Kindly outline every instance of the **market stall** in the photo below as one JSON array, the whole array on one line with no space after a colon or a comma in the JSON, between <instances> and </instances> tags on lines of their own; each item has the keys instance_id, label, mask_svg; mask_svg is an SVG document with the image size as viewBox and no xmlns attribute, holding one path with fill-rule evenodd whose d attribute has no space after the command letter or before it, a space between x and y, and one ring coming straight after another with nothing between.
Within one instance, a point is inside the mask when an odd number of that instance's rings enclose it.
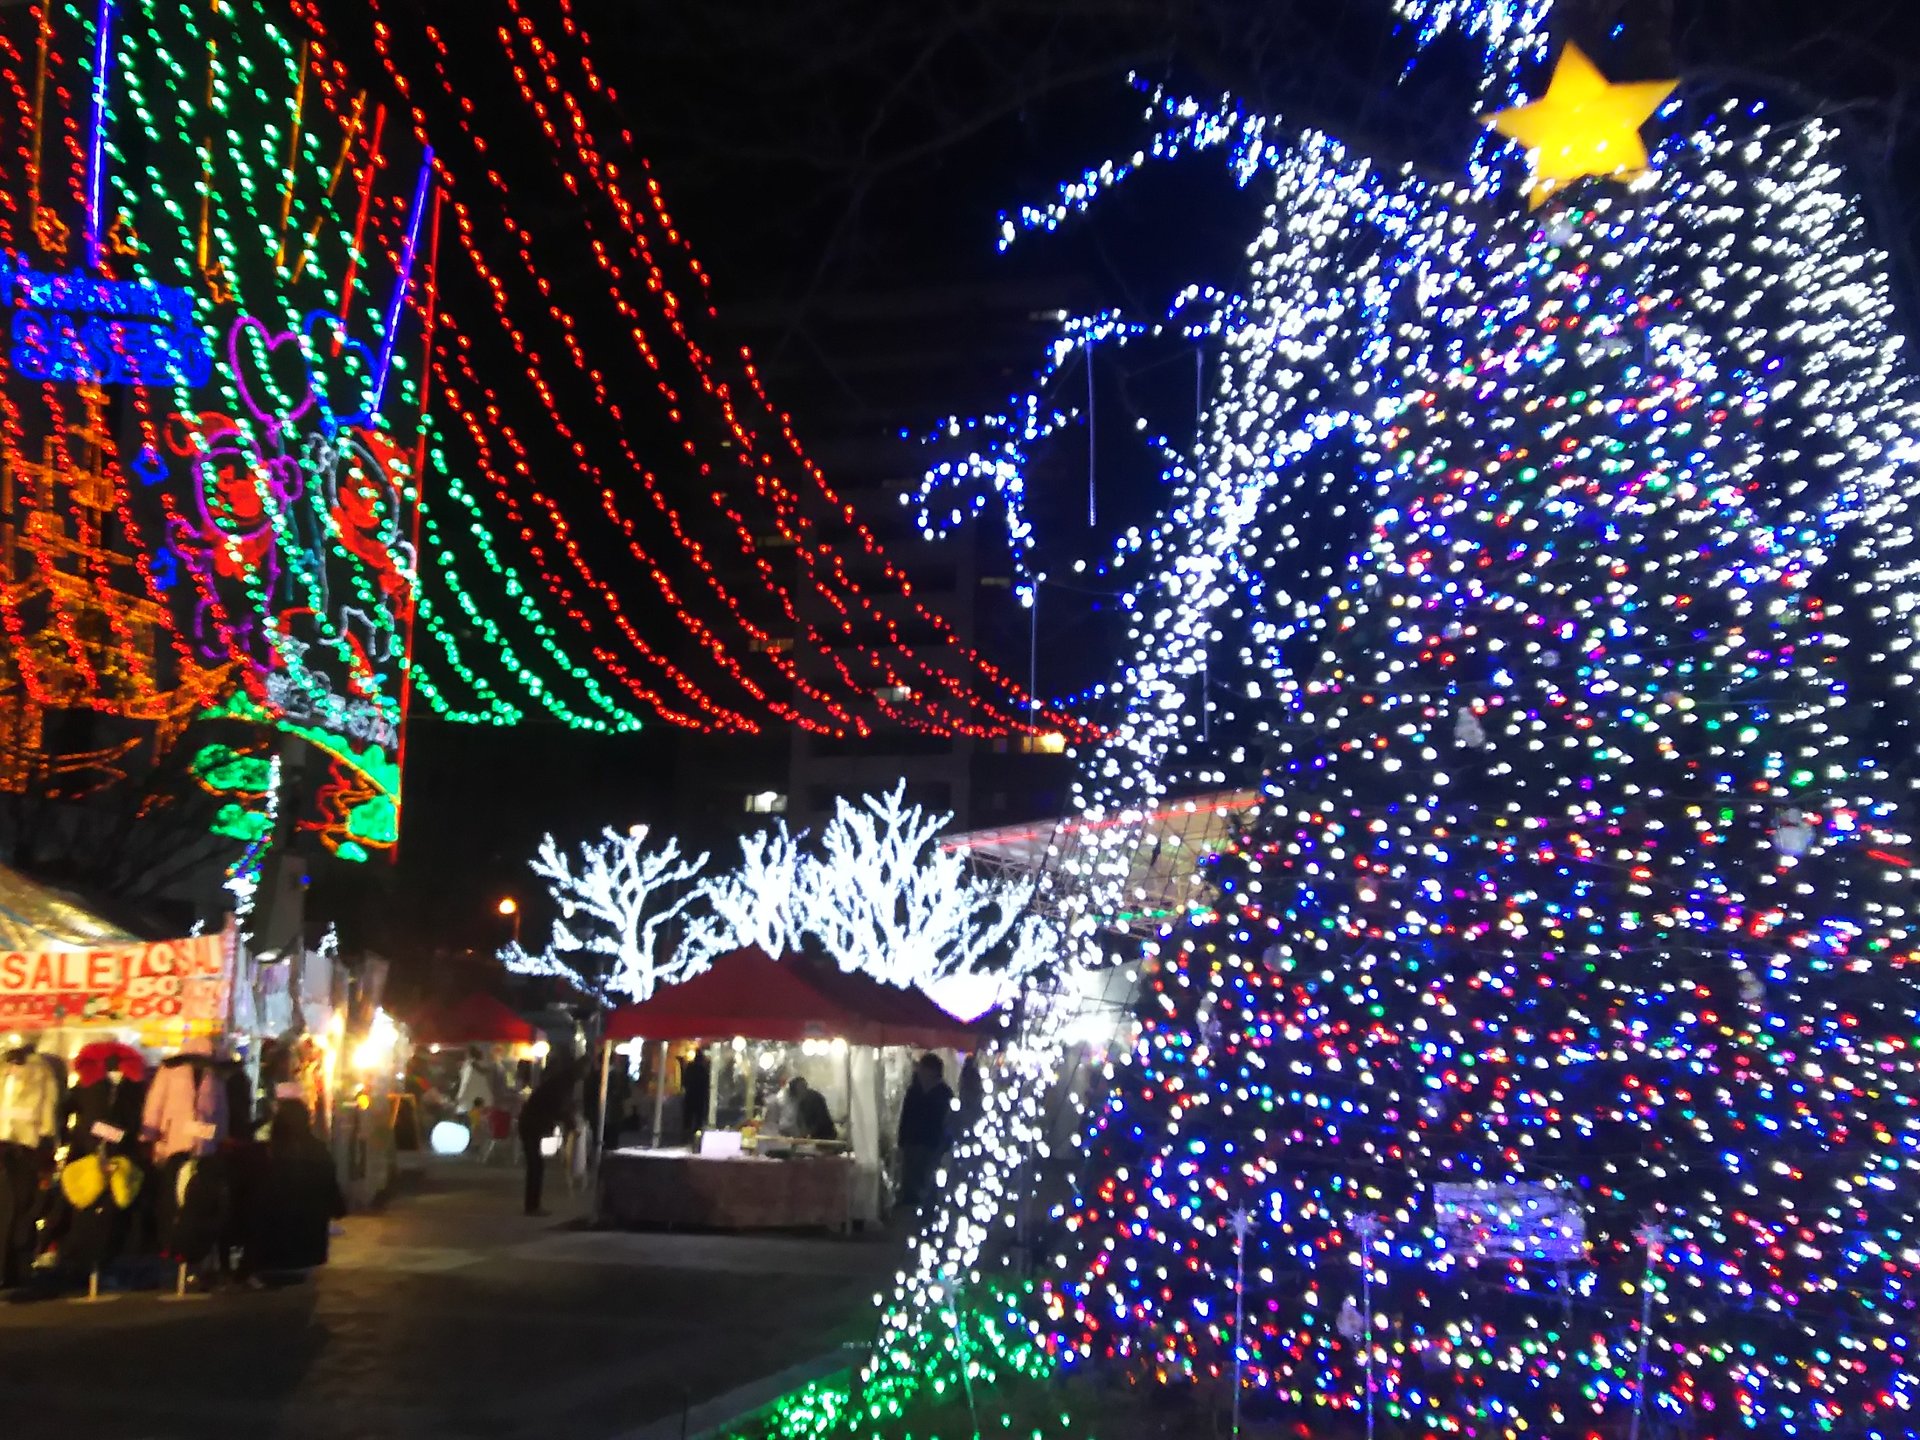
<instances>
[{"instance_id":1,"label":"market stall","mask_svg":"<svg viewBox=\"0 0 1920 1440\"><path fill-rule=\"evenodd\" d=\"M638 1039L657 1046L656 1137L665 1132L686 1142L672 1147L614 1150L603 1158L597 1194L602 1215L619 1223L700 1226L723 1229L823 1227L840 1229L883 1215L893 1113L912 1053L973 1048L974 1032L918 994L798 958L777 960L750 946L721 957L708 971L609 1016L605 1039L610 1047ZM831 1122L832 1142L773 1132L768 1115L796 1078L817 1095ZM696 1086L681 1085L681 1103L692 1094L697 1111L669 1125L664 1100L676 1058L689 1067L703 1050L707 1067Z\"/></svg>"},{"instance_id":2,"label":"market stall","mask_svg":"<svg viewBox=\"0 0 1920 1440\"><path fill-rule=\"evenodd\" d=\"M485 993L474 993L448 1009L423 1016L411 1027L419 1084L408 1088L409 1103L418 1104L423 1093L438 1096L445 1104L416 1119L423 1133L454 1125L471 1129L471 1141L455 1150L436 1144L443 1153L487 1154L487 1147L509 1141L504 1128L524 1088L531 1084L531 1068L544 1059L549 1047L537 1028L503 1002ZM476 1102L483 1113L483 1121L475 1123Z\"/></svg>"}]
</instances>

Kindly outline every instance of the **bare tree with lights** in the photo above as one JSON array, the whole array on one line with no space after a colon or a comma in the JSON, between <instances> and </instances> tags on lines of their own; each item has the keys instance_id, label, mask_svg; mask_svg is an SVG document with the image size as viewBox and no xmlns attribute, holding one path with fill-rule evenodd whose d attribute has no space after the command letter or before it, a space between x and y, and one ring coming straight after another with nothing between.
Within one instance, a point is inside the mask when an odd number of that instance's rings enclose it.
<instances>
[{"instance_id":1,"label":"bare tree with lights","mask_svg":"<svg viewBox=\"0 0 1920 1440\"><path fill-rule=\"evenodd\" d=\"M929 814L906 802L904 781L882 797L866 796L857 804L841 799L820 837L819 854L800 863L797 883L800 929L814 936L845 970L863 972L885 983L914 985L973 969L1010 933L1032 895L1032 885L985 882L970 875L963 856L939 846L936 838L953 818L949 813Z\"/></svg>"},{"instance_id":2,"label":"bare tree with lights","mask_svg":"<svg viewBox=\"0 0 1920 1440\"><path fill-rule=\"evenodd\" d=\"M804 863L797 840L782 823L775 829L741 839L742 860L738 868L706 880L701 893L710 913L696 918L688 929L696 948L717 952L752 944L776 959L794 946L800 934L797 882Z\"/></svg>"},{"instance_id":3,"label":"bare tree with lights","mask_svg":"<svg viewBox=\"0 0 1920 1440\"><path fill-rule=\"evenodd\" d=\"M546 948L536 955L515 942L499 952L508 969L516 974L560 977L583 992L604 1000L616 992L644 1002L661 983L678 979L701 965L710 951L706 945L678 946L662 957L662 932L705 893L706 887L694 884L709 861L707 852L684 858L676 838L650 849L646 825L623 832L606 827L599 842L583 843L577 860L561 852L552 835L546 835L530 868L546 882L561 912ZM580 965L577 956L609 957L613 964L605 972ZM574 923L587 921L585 933L575 934Z\"/></svg>"}]
</instances>

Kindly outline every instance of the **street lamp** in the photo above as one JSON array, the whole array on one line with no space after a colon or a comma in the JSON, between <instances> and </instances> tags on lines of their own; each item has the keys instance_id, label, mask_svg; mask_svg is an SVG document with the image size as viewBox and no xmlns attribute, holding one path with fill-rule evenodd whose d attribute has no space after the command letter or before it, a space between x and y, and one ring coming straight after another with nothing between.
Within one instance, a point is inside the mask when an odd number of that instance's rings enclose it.
<instances>
[{"instance_id":1,"label":"street lamp","mask_svg":"<svg viewBox=\"0 0 1920 1440\"><path fill-rule=\"evenodd\" d=\"M501 898L496 907L498 914L510 920L512 942L518 945L520 932L520 907L512 896Z\"/></svg>"}]
</instances>

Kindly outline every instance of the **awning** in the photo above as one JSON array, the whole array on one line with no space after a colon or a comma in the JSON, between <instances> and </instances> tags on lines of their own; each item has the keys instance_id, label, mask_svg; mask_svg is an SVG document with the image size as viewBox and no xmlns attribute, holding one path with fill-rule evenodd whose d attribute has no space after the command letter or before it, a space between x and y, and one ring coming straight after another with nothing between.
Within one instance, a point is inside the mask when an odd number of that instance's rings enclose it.
<instances>
[{"instance_id":1,"label":"awning","mask_svg":"<svg viewBox=\"0 0 1920 1440\"><path fill-rule=\"evenodd\" d=\"M969 1048L975 1032L915 992L883 985L868 977L843 973L802 959L775 960L755 946L723 954L709 970L680 983L662 987L647 1001L619 1008L608 1018L608 1040L647 1039L674 1040L743 1038L787 1043L838 1038L854 1044Z\"/></svg>"},{"instance_id":2,"label":"awning","mask_svg":"<svg viewBox=\"0 0 1920 1440\"><path fill-rule=\"evenodd\" d=\"M1074 866L1088 849L1099 849L1105 875L1123 861L1128 873L1116 888L1119 908L1091 916L1101 924L1145 934L1213 900L1213 892L1200 876L1202 861L1227 845L1262 799L1258 790L1212 792L1172 801L1148 812L1128 811L1094 820L1080 818L1043 821L947 836L940 843L945 850L964 855L977 872L1000 878L1036 884L1033 908L1043 913L1080 919L1081 885Z\"/></svg>"},{"instance_id":3,"label":"awning","mask_svg":"<svg viewBox=\"0 0 1920 1440\"><path fill-rule=\"evenodd\" d=\"M414 1044L460 1045L471 1044L530 1044L538 1038L536 1030L501 1001L487 994L472 994L446 1012L425 1017L411 1029Z\"/></svg>"},{"instance_id":4,"label":"awning","mask_svg":"<svg viewBox=\"0 0 1920 1440\"><path fill-rule=\"evenodd\" d=\"M84 907L78 901L30 880L12 870L0 866L0 951L32 951L66 949L92 949L135 942L137 937Z\"/></svg>"}]
</instances>

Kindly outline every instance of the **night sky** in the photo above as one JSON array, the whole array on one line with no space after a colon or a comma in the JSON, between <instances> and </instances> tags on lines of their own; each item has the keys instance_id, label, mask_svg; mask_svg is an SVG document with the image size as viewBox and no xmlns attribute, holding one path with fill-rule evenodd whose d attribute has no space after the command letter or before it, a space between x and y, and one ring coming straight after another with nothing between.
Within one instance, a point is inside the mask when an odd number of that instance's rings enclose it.
<instances>
[{"instance_id":1,"label":"night sky","mask_svg":"<svg viewBox=\"0 0 1920 1440\"><path fill-rule=\"evenodd\" d=\"M1128 70L1212 97L1227 89L1300 124L1319 123L1375 153L1446 171L1474 137L1471 69L1446 53L1400 80L1407 53L1380 0L1334 4L1252 0L573 0L600 69L619 91L617 111L708 269L727 332L752 344L808 443L893 433L990 406L1018 387L1051 332L1036 318L1030 335L910 334L835 324L845 301L999 283L1078 311L1110 305L1151 313L1189 279L1231 284L1269 196L1236 189L1217 157L1191 158L1126 188L1073 230L995 254L998 212L1049 197L1058 181L1130 149L1145 134ZM505 937L491 906L501 893L531 894L524 863L544 829L579 839L606 823L674 825L664 778L702 743L661 725L623 739L583 736L546 724L503 733L447 725L415 708L409 745L405 825L398 867L317 877L313 909L342 916L355 940L408 959L436 948L489 947ZM1911 90L1920 79L1920 39L1884 0L1598 0L1583 9L1650 20L1616 40L1605 23L1581 27L1600 61L1626 78L1663 62L1658 35L1671 32L1682 72L1701 87L1730 85L1836 115L1856 138L1856 169L1898 274L1909 277L1917 217ZM1085 526L1085 433L1071 434L1041 469L1042 558L1054 574L1101 555L1113 531L1150 518L1161 496L1157 467L1125 431L1135 415L1182 442L1193 433L1192 348L1143 346L1096 369L1102 427L1095 456L1105 505L1099 527ZM1043 593L1039 690L1057 698L1105 677L1114 649L1104 581ZM507 9L499 0L402 0L387 7L401 53L416 44L401 16L448 29L481 97L501 86L487 71L488 34ZM532 142L498 158L541 234L566 229L571 201L544 177ZM350 0L326 8L366 83L377 85L363 11ZM863 348L909 340L944 358L913 373L878 373ZM592 275L558 270L582 289L568 304L593 308ZM922 452L901 441L896 474L917 474ZM1059 383L1084 389L1085 375L1069 370ZM1025 653L998 656L1024 674Z\"/></svg>"}]
</instances>

